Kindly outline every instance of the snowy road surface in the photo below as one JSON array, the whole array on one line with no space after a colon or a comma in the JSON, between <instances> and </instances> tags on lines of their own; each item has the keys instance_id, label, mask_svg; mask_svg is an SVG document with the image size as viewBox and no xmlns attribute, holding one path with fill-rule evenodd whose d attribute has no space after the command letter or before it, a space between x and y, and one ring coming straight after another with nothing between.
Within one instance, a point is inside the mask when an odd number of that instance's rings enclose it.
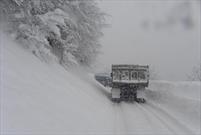
<instances>
[{"instance_id":1,"label":"snowy road surface","mask_svg":"<svg viewBox=\"0 0 201 135\"><path fill-rule=\"evenodd\" d=\"M115 103L113 104L115 117L114 120L114 133L119 134L183 134L189 135L194 134L199 134L200 116L199 106L196 107L198 107L197 112L198 110L197 121L197 130L189 123L185 123L183 119L178 118L174 113L171 113L166 106L156 103L153 101L149 101L152 99L149 99L146 104L130 103L121 102L120 104ZM147 94L149 95L150 90L146 90Z\"/></svg>"},{"instance_id":2,"label":"snowy road surface","mask_svg":"<svg viewBox=\"0 0 201 135\"><path fill-rule=\"evenodd\" d=\"M7 134L31 134L35 135L52 134L58 135L61 134L114 134L137 134L135 135L146 134L154 135L169 134L185 134L189 135L196 134L200 134L200 82L178 82L156 81L151 81L150 86L146 91L145 95L147 99L147 104L142 104L121 102L119 104L111 102L109 98L110 94L110 88L105 88L96 82L91 75L86 75L80 71L78 75L70 73L57 64L42 62L25 50L24 50L14 43L2 35L1 36L1 109L1 129L0 131L2 135Z\"/></svg>"}]
</instances>

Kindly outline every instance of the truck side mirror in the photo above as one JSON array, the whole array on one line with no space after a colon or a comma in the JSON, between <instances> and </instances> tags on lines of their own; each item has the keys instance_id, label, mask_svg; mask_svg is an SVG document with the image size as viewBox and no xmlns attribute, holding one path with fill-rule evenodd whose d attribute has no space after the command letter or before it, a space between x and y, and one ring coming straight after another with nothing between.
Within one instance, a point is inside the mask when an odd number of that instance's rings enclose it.
<instances>
[{"instance_id":1,"label":"truck side mirror","mask_svg":"<svg viewBox=\"0 0 201 135\"><path fill-rule=\"evenodd\" d=\"M111 74L110 74L112 78L113 76L112 72Z\"/></svg>"}]
</instances>

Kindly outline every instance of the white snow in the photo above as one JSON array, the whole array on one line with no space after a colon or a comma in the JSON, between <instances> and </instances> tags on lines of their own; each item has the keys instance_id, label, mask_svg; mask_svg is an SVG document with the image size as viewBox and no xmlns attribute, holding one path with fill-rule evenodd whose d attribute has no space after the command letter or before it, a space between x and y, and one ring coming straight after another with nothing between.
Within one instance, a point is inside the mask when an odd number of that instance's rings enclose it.
<instances>
[{"instance_id":1,"label":"white snow","mask_svg":"<svg viewBox=\"0 0 201 135\"><path fill-rule=\"evenodd\" d=\"M201 82L178 82L158 81L152 81L150 84L149 90L146 91L146 95L150 104L158 105L157 106L157 107L168 113L183 124L190 128L195 133L200 133L201 107L201 103L200 99L201 93Z\"/></svg>"},{"instance_id":2,"label":"white snow","mask_svg":"<svg viewBox=\"0 0 201 135\"><path fill-rule=\"evenodd\" d=\"M62 36L60 34L60 30L57 25L61 25L65 26L65 20L69 20L67 21L74 25L76 25L76 22L71 19L71 18L68 14L64 12L60 9L55 9L54 11L50 12L47 13L42 15L38 15L38 16L43 22L45 24L50 28L50 30L57 34L58 36Z\"/></svg>"},{"instance_id":3,"label":"white snow","mask_svg":"<svg viewBox=\"0 0 201 135\"><path fill-rule=\"evenodd\" d=\"M145 95L147 99L147 103L143 104L120 102L122 103L117 104L110 101L110 90L103 87L94 80L92 75L88 75L81 71L77 71L77 73L71 73L55 63L46 63L42 62L36 57L25 50L1 33L0 32L1 40L1 112L1 134L66 134L92 134L90 135L99 134L137 134L135 135L144 134L200 134L200 82L177 82L155 81L151 81L149 89L146 91Z\"/></svg>"}]
</instances>

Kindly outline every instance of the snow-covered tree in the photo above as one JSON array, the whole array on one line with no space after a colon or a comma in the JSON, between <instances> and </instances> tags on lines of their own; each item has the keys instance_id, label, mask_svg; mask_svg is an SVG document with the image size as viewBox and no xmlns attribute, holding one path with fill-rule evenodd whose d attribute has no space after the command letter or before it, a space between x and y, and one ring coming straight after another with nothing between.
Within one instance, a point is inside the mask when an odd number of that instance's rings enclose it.
<instances>
[{"instance_id":1,"label":"snow-covered tree","mask_svg":"<svg viewBox=\"0 0 201 135\"><path fill-rule=\"evenodd\" d=\"M100 46L99 42L99 38L103 35L101 31L105 24L104 13L102 13L97 4L94 0L81 1L79 0L0 0L1 21L5 17L9 23L9 32L13 34L17 40L30 50L37 56L43 60L45 60L50 57L54 54L58 60L63 66L74 65L84 65L89 66L94 62L97 55L99 51Z\"/></svg>"},{"instance_id":2,"label":"snow-covered tree","mask_svg":"<svg viewBox=\"0 0 201 135\"><path fill-rule=\"evenodd\" d=\"M194 67L193 67L192 71L188 76L187 74L187 79L193 81L201 81L201 62L200 64Z\"/></svg>"}]
</instances>

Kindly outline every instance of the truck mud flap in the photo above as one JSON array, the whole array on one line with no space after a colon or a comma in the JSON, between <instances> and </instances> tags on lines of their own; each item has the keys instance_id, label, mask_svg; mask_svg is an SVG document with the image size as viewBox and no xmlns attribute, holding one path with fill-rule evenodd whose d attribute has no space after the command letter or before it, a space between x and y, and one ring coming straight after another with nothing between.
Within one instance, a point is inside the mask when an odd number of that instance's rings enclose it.
<instances>
[{"instance_id":1,"label":"truck mud flap","mask_svg":"<svg viewBox=\"0 0 201 135\"><path fill-rule=\"evenodd\" d=\"M120 99L120 93L121 93L120 89L116 88L112 88L111 91L111 95L112 97L110 98L115 99Z\"/></svg>"},{"instance_id":2,"label":"truck mud flap","mask_svg":"<svg viewBox=\"0 0 201 135\"><path fill-rule=\"evenodd\" d=\"M147 101L143 98L137 98L136 101L138 103L145 103Z\"/></svg>"}]
</instances>

